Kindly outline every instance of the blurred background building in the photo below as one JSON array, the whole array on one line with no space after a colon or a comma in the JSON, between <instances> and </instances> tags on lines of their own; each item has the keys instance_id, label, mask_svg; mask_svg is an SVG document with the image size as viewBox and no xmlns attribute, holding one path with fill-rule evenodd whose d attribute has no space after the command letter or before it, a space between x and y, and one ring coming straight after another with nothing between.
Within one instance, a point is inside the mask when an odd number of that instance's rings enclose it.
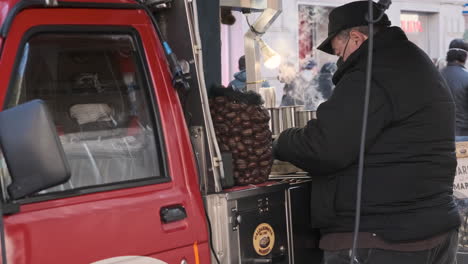
<instances>
[{"instance_id":1,"label":"blurred background building","mask_svg":"<svg viewBox=\"0 0 468 264\"><path fill-rule=\"evenodd\" d=\"M277 95L275 100L280 106L286 80L290 80L300 76L302 71L309 70L319 75L325 64L335 62L337 58L316 50L316 46L327 36L328 14L332 8L352 1L334 0L283 0L283 11L262 38L272 48L281 55L282 62L279 68L269 69L262 65L262 77L268 81L271 86L275 87ZM468 41L468 2L464 0L394 0L387 13L393 25L401 27L406 33L409 39L422 48L440 67L444 64L449 42L455 38L464 38ZM244 35L248 28L248 22L256 21L257 13L245 14L238 11L232 11L237 22L230 26L222 25L221 30L222 52L222 76L223 84L226 85L233 79L233 75L238 71L238 58L244 54ZM311 96L303 93L308 89L304 88L296 91L302 99ZM315 78L316 83L319 78Z\"/></svg>"}]
</instances>

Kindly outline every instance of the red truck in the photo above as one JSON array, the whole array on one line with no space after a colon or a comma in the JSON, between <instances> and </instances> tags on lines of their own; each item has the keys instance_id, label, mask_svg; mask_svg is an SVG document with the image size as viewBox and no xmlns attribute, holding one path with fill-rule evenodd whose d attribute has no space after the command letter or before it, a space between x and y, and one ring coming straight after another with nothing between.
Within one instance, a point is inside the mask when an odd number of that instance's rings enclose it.
<instances>
[{"instance_id":1,"label":"red truck","mask_svg":"<svg viewBox=\"0 0 468 264\"><path fill-rule=\"evenodd\" d=\"M290 220L294 211L307 215L307 207L296 209L286 207L289 198L308 196L305 188L301 193L288 192L285 184L272 183L223 191L218 182L211 179L222 175L223 167L213 134L203 76L208 76L199 55L200 45L196 1L180 1L92 0L6 0L0 2L0 99L5 110L0 119L2 137L1 141L5 159L1 165L1 181L3 217L2 254L3 262L19 264L90 263L102 264L117 263L151 264L176 263L293 263L292 227L298 223ZM177 38L181 33L180 42L173 41L178 50L189 52L182 63L176 59L163 34ZM153 11L173 5L179 5L183 15L178 17L163 10L160 16L154 16ZM214 3L216 12L211 15L219 26L219 3ZM194 92L192 97L187 96L190 83ZM38 102L21 105L39 98L43 103ZM296 248L305 248L304 243L296 243ZM296 217L307 225L306 217ZM306 230L293 231L306 236Z\"/></svg>"},{"instance_id":2,"label":"red truck","mask_svg":"<svg viewBox=\"0 0 468 264\"><path fill-rule=\"evenodd\" d=\"M13 0L0 2L0 24L2 28L0 70L0 99L6 109L34 99L41 99L47 104L67 155L72 178L64 184L32 193L25 193L17 197L7 196L5 202L17 205L17 212L10 212L4 219L7 263L91 263L115 257L146 256L153 260L145 262L144 257L135 257L124 263L210 263L207 228L203 203L199 189L196 166L188 131L179 99L174 89L163 49L150 15L141 3L132 0L70 1L51 2L47 1L22 1Z\"/></svg>"}]
</instances>

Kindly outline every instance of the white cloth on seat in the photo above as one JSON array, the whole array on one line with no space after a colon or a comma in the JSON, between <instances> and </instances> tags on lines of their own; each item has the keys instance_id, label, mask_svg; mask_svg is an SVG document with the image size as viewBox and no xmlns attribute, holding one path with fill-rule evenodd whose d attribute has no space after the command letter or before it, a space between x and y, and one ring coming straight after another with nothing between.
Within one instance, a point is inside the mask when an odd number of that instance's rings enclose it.
<instances>
[{"instance_id":1,"label":"white cloth on seat","mask_svg":"<svg viewBox=\"0 0 468 264\"><path fill-rule=\"evenodd\" d=\"M111 121L112 109L108 104L79 104L73 105L70 109L70 116L76 119L78 124L81 125L88 123L102 121Z\"/></svg>"}]
</instances>

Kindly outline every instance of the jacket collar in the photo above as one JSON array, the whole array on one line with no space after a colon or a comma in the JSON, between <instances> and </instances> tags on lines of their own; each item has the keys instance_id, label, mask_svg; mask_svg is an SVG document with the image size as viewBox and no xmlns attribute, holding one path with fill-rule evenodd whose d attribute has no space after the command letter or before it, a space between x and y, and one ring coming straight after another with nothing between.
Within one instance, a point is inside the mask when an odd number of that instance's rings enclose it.
<instances>
[{"instance_id":1,"label":"jacket collar","mask_svg":"<svg viewBox=\"0 0 468 264\"><path fill-rule=\"evenodd\" d=\"M456 66L460 67L465 68L465 65L461 64L462 63L453 62L449 62L448 61L447 66Z\"/></svg>"}]
</instances>

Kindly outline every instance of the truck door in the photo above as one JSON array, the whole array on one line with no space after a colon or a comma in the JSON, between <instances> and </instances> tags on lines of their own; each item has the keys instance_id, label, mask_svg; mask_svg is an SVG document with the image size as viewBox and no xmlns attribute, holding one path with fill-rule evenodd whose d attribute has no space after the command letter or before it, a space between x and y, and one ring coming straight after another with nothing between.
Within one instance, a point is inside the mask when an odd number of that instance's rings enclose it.
<instances>
[{"instance_id":1,"label":"truck door","mask_svg":"<svg viewBox=\"0 0 468 264\"><path fill-rule=\"evenodd\" d=\"M172 87L160 44L147 14L139 8L126 8L123 3L119 9L92 9L85 6L49 9L41 8L23 10L15 16L4 44L0 65L0 99L6 108L34 99L41 99L47 102L73 174L69 182L16 201L5 198L6 202L19 204L19 212L5 216L8 263L23 264L52 263L116 263L124 259L129 263L209 263L209 253L202 201L198 189L195 164L179 101ZM8 173L3 165L3 181L8 181ZM6 182L2 187L5 194Z\"/></svg>"}]
</instances>

